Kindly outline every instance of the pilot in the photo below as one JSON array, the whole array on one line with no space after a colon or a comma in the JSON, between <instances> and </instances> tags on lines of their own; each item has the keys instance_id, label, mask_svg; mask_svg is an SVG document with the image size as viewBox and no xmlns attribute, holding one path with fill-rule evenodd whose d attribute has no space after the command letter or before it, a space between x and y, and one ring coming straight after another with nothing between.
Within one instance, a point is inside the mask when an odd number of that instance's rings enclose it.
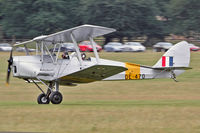
<instances>
[{"instance_id":1,"label":"pilot","mask_svg":"<svg viewBox=\"0 0 200 133\"><path fill-rule=\"evenodd\" d=\"M62 54L62 58L65 59L69 59L69 55L67 51L66 51Z\"/></svg>"},{"instance_id":2,"label":"pilot","mask_svg":"<svg viewBox=\"0 0 200 133\"><path fill-rule=\"evenodd\" d=\"M86 58L86 54L84 53L81 54L82 60L85 60Z\"/></svg>"},{"instance_id":3,"label":"pilot","mask_svg":"<svg viewBox=\"0 0 200 133\"><path fill-rule=\"evenodd\" d=\"M81 54L82 60L86 60L91 61L91 60L90 56L89 58L86 58L86 54L84 53Z\"/></svg>"}]
</instances>

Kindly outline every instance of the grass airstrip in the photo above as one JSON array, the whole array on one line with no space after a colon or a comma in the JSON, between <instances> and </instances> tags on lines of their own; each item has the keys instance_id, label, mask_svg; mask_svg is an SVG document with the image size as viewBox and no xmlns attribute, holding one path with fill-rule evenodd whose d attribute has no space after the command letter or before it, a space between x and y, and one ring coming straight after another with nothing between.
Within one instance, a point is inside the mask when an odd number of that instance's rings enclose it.
<instances>
[{"instance_id":1,"label":"grass airstrip","mask_svg":"<svg viewBox=\"0 0 200 133\"><path fill-rule=\"evenodd\" d=\"M41 93L34 84L25 83L23 80L12 78L9 86L5 86L5 82L7 65L7 60L10 54L6 52L1 52L0 55L0 132L41 132L64 133L200 133L200 52L191 52L191 67L194 69L188 70L176 79L180 82L175 82L171 79L140 80L124 81L104 81L106 82L101 81L88 84L81 84L75 87L60 86L60 90L64 97L62 104L58 105L38 105L36 101L38 95ZM157 53L147 50L146 52L136 53L112 53L100 52L100 57L103 58L146 65L154 65L163 53Z\"/></svg>"}]
</instances>

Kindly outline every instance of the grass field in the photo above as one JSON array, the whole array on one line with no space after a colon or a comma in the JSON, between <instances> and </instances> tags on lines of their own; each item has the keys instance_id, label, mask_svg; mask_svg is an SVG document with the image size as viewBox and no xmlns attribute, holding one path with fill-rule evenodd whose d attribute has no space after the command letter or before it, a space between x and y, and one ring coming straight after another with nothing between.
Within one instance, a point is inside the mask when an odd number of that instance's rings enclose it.
<instances>
[{"instance_id":1,"label":"grass field","mask_svg":"<svg viewBox=\"0 0 200 133\"><path fill-rule=\"evenodd\" d=\"M0 131L14 132L42 132L65 133L200 133L200 58L200 52L193 52L191 56L191 66L193 69L187 71L176 79L181 82L175 82L170 79L141 80L112 82L108 81L102 82L96 82L88 84L82 84L75 87L63 87L62 85L60 89L64 97L62 104L58 105L38 105L36 99L40 92L33 84L26 83L22 80L11 78L11 84L5 87L5 83L8 53L1 52L0 57ZM153 65L160 58L163 53L154 53L150 51L142 53L109 53L101 52L99 57L126 62L131 62L146 65Z\"/></svg>"}]
</instances>

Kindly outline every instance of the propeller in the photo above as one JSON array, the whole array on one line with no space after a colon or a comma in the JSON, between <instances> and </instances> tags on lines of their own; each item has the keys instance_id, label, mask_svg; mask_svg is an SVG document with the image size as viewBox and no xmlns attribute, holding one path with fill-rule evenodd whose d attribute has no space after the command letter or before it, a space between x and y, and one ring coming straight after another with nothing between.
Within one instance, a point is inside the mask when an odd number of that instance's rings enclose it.
<instances>
[{"instance_id":1,"label":"propeller","mask_svg":"<svg viewBox=\"0 0 200 133\"><path fill-rule=\"evenodd\" d=\"M13 67L11 67L13 63L13 57L12 56L13 48L10 53L10 57L8 61L8 65L7 74L6 82L7 86L9 83L10 75L12 68Z\"/></svg>"}]
</instances>

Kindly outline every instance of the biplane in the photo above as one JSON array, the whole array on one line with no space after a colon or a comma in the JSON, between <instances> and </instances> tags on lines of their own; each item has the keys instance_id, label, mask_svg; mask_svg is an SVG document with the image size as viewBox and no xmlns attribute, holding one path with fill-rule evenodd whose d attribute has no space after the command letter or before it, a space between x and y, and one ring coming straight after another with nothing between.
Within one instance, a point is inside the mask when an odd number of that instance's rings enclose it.
<instances>
[{"instance_id":1,"label":"biplane","mask_svg":"<svg viewBox=\"0 0 200 133\"><path fill-rule=\"evenodd\" d=\"M176 82L176 77L182 73L187 69L189 69L190 57L190 50L187 42L183 41L175 45L162 56L154 66L148 66L131 63L127 63L98 58L99 56L96 48L96 44L93 38L111 33L117 30L99 26L90 25L84 25L66 30L52 34L48 35L43 35L35 38L31 40L16 44L13 47L13 49L16 47L24 47L26 50L26 56L13 56L13 50L10 52L10 57L8 61L7 83L9 83L10 74L12 70L12 72L14 77L18 78L23 79L28 83L34 83L39 89L42 93L38 96L37 100L38 104L49 104L50 102L53 104L61 104L63 97L59 90L59 85L68 86L72 86L76 85L80 83L88 83L96 81L101 81L112 80L116 81L121 80L131 80L163 78L173 78ZM89 40L91 42L93 49L94 57L85 58L87 57L79 51L78 43L85 40ZM67 42L73 43L76 51L65 55L65 58L60 58L60 49L63 43ZM29 53L28 48L29 45L34 45L36 49L34 55ZM47 89L42 89L39 84L44 84ZM50 47L53 50L49 51ZM54 50L57 49L56 52Z\"/></svg>"}]
</instances>

